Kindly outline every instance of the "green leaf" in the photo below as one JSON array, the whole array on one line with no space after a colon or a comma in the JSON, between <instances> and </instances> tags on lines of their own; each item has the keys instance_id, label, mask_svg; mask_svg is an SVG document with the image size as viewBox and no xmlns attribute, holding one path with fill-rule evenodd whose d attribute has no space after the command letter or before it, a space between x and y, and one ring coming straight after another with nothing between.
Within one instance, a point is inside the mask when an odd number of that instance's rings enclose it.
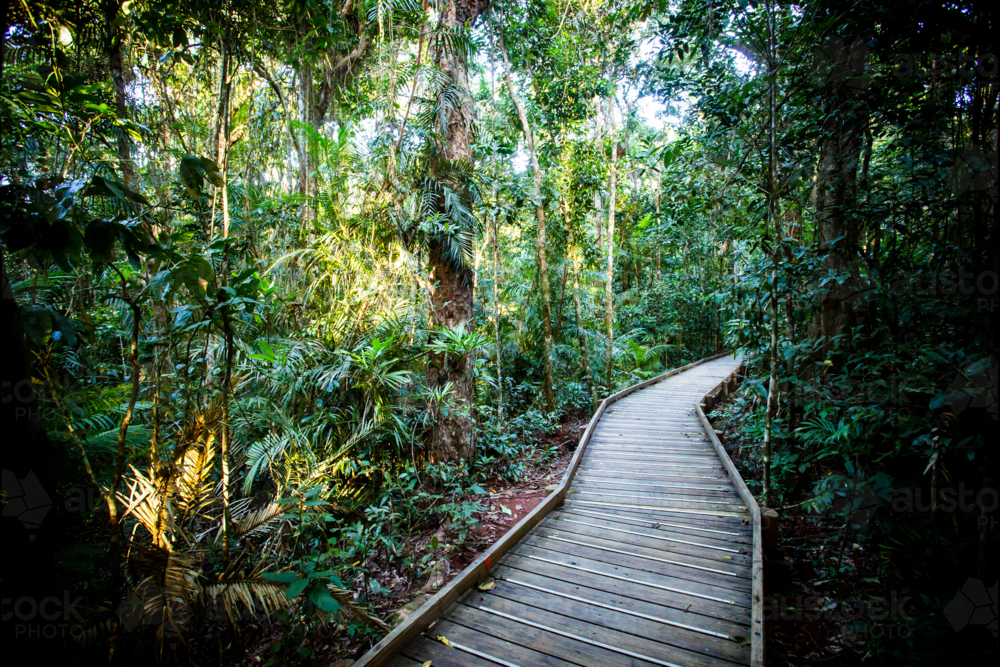
<instances>
[{"instance_id":1,"label":"green leaf","mask_svg":"<svg viewBox=\"0 0 1000 667\"><path fill-rule=\"evenodd\" d=\"M298 578L290 585L286 592L286 598L290 600L300 595L309 583L311 579L307 578Z\"/></svg>"},{"instance_id":2,"label":"green leaf","mask_svg":"<svg viewBox=\"0 0 1000 667\"><path fill-rule=\"evenodd\" d=\"M318 582L310 586L308 597L319 609L330 614L335 614L339 612L341 607L340 603L332 596L326 586Z\"/></svg>"}]
</instances>

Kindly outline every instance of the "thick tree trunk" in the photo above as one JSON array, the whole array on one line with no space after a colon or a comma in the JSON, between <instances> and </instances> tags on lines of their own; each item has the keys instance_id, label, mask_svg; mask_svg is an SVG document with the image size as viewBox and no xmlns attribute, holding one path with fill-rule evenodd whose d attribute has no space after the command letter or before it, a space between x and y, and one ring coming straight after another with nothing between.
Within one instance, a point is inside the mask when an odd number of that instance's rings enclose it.
<instances>
[{"instance_id":1,"label":"thick tree trunk","mask_svg":"<svg viewBox=\"0 0 1000 667\"><path fill-rule=\"evenodd\" d=\"M474 106L468 78L468 64L462 50L454 48L453 40L438 40L434 59L436 67L451 80L452 88L438 93L452 95L457 90L459 100L441 106L446 108L439 137L432 147L434 154L430 176L459 195L467 207L471 208L470 184L466 171L457 172L449 167L458 162L472 164L474 139ZM451 383L448 409L439 414L431 445L431 458L442 461L470 458L474 452L474 437L476 394L473 374L474 354L450 355L434 354L428 372L428 385L435 390ZM438 237L429 241L429 259L435 286L431 296L432 320L436 325L451 328L470 324L473 316L472 270L459 259L448 255L449 239ZM487 0L448 0L441 9L440 26L449 31L468 30L486 9ZM442 196L437 208L445 215L450 213Z\"/></svg>"},{"instance_id":2,"label":"thick tree trunk","mask_svg":"<svg viewBox=\"0 0 1000 667\"><path fill-rule=\"evenodd\" d=\"M851 89L842 82L830 83L826 97L828 103L834 107L826 127L826 135L821 148L816 195L816 240L818 252L826 253L820 270L821 276L827 276L831 271L855 273L857 269L859 240L859 223L856 214L858 174L859 167L863 162L861 154L868 120L868 112L864 92ZM843 287L829 286L830 292L821 297L809 332L812 339L824 337L827 341L845 332L856 323L853 311L850 307L852 286L849 281Z\"/></svg>"},{"instance_id":3,"label":"thick tree trunk","mask_svg":"<svg viewBox=\"0 0 1000 667\"><path fill-rule=\"evenodd\" d=\"M545 210L542 201L542 187L543 175L537 156L533 134L523 105L517 96L510 77L510 67L501 29L498 29L498 42L504 63L504 74L506 85L519 117L529 155L533 176L533 188L532 192L537 228L535 247L541 292L544 358L544 392L547 412L555 412L555 405L552 358L553 354L553 335L551 317L551 292L547 262Z\"/></svg>"},{"instance_id":4,"label":"thick tree trunk","mask_svg":"<svg viewBox=\"0 0 1000 667\"><path fill-rule=\"evenodd\" d=\"M428 383L431 388L439 389L450 383L451 387L447 409L440 412L434 431L431 452L434 461L447 461L470 457L473 453L476 396L473 372L475 360L473 354L456 355L432 354L428 371ZM433 311L432 320L435 325L452 329L472 322L473 304L472 271L468 268L457 267L447 254L446 243L440 240L430 242L429 253L434 287L431 299Z\"/></svg>"}]
</instances>

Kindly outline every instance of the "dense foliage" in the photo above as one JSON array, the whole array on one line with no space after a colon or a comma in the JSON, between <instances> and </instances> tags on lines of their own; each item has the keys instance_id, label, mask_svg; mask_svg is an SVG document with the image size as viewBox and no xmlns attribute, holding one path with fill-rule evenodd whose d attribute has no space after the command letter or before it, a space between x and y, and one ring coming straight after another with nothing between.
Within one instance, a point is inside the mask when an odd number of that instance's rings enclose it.
<instances>
[{"instance_id":1,"label":"dense foliage","mask_svg":"<svg viewBox=\"0 0 1000 667\"><path fill-rule=\"evenodd\" d=\"M67 597L66 619L21 637L4 609L5 633L41 653L67 650L108 663L234 661L280 626L270 664L310 664L320 643L350 636L363 648L384 634L389 570L419 581L440 559L413 539L442 526L451 548L466 539L492 483L517 481L529 465L554 455L534 438L619 388L722 350L741 352L748 381L731 407L752 488L770 508L805 503L835 529L878 550L882 585L920 590L922 633L869 646L870 653L936 663L961 637L944 623L941 610L966 577L995 581L996 283L997 60L991 53L992 9L976 4L615 0L286 0L18 2L6 16L0 96L4 345L4 468L5 599ZM930 513L896 511L893 490L935 497ZM951 513L935 509L943 491L958 489L977 501ZM878 511L858 521L858 497L875 494ZM851 576L839 561L830 576Z\"/></svg>"}]
</instances>

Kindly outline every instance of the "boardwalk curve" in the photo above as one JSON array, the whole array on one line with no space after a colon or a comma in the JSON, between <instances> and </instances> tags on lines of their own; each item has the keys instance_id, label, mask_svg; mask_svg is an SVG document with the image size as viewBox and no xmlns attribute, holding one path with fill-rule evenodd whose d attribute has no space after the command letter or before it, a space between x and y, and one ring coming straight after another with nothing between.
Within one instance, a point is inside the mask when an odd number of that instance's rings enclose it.
<instances>
[{"instance_id":1,"label":"boardwalk curve","mask_svg":"<svg viewBox=\"0 0 1000 667\"><path fill-rule=\"evenodd\" d=\"M644 667L763 666L760 512L718 441L699 404L711 404L715 394L728 392L739 363L731 356L721 354L626 389L605 400L597 410L557 491L361 659L356 667L420 667L430 661L434 667Z\"/></svg>"}]
</instances>

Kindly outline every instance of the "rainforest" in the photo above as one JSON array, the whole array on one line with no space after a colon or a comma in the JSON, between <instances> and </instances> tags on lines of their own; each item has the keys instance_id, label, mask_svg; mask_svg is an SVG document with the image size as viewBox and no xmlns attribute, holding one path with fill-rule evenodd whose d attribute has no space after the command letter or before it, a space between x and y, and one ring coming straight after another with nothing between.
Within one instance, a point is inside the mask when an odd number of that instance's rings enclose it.
<instances>
[{"instance_id":1,"label":"rainforest","mask_svg":"<svg viewBox=\"0 0 1000 667\"><path fill-rule=\"evenodd\" d=\"M997 150L1000 85L991 2L922 0L12 0L5 9L0 80L0 254L2 261L2 646L18 663L104 665L647 667L651 665L988 665L997 661Z\"/></svg>"}]
</instances>

